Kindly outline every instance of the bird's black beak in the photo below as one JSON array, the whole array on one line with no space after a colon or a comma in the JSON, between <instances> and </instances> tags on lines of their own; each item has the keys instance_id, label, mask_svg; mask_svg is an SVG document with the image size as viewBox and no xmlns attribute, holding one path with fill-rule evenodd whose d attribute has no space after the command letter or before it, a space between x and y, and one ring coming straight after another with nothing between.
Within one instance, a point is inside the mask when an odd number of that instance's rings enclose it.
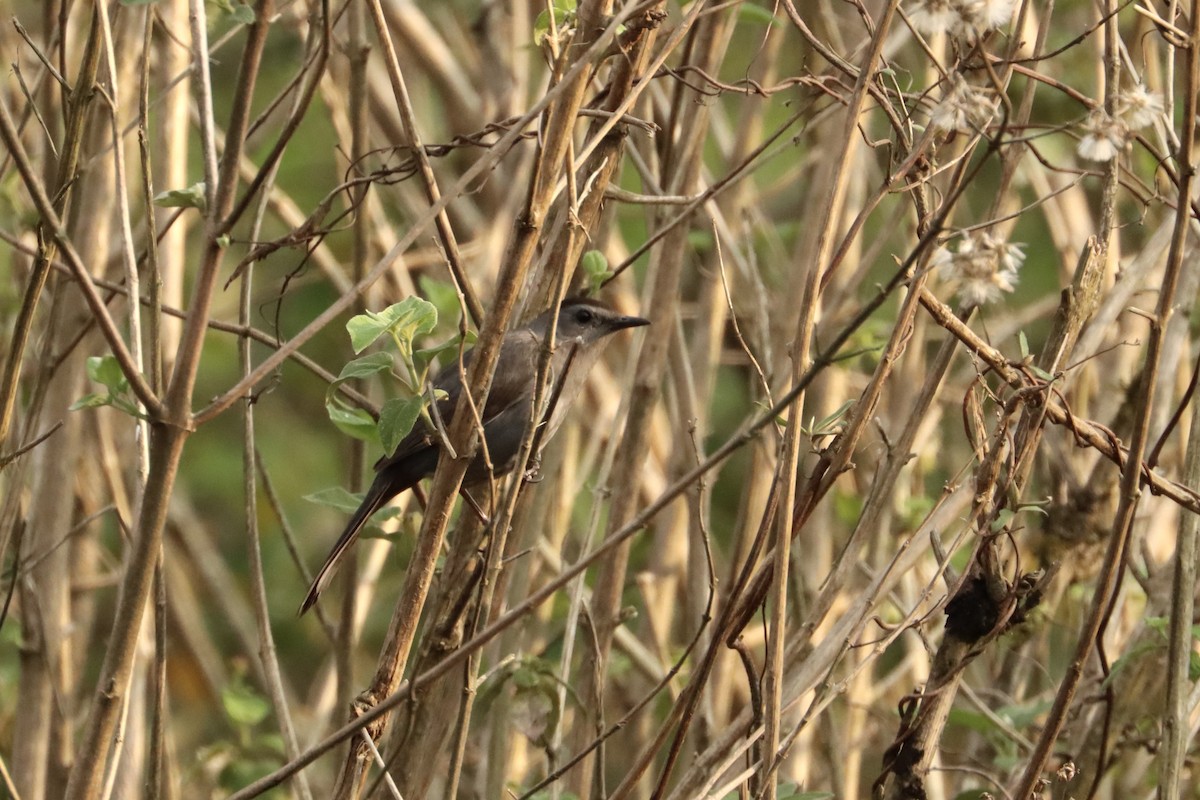
<instances>
[{"instance_id":1,"label":"bird's black beak","mask_svg":"<svg viewBox=\"0 0 1200 800\"><path fill-rule=\"evenodd\" d=\"M625 329L650 325L650 320L644 318L633 316L620 316L610 320L609 326L613 332Z\"/></svg>"}]
</instances>

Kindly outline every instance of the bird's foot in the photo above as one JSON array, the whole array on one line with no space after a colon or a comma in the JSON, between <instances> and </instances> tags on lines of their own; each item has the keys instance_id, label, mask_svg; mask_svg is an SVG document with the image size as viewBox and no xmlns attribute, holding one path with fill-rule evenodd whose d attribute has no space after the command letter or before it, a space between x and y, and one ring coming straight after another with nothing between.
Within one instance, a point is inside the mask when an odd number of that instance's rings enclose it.
<instances>
[{"instance_id":1,"label":"bird's foot","mask_svg":"<svg viewBox=\"0 0 1200 800\"><path fill-rule=\"evenodd\" d=\"M541 471L541 467L540 458L536 456L531 456L528 462L523 478L525 483L538 483L542 481L544 477Z\"/></svg>"}]
</instances>

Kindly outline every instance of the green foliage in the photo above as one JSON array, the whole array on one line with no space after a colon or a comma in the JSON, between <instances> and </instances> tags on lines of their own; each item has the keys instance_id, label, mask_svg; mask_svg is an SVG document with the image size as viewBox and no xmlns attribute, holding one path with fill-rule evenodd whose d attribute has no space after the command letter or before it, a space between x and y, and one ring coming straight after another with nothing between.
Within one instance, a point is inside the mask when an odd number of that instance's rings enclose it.
<instances>
[{"instance_id":1,"label":"green foliage","mask_svg":"<svg viewBox=\"0 0 1200 800\"><path fill-rule=\"evenodd\" d=\"M391 369L393 365L393 357L388 353L380 351L353 360L344 365L337 379L337 384L352 379L366 378Z\"/></svg>"},{"instance_id":2,"label":"green foliage","mask_svg":"<svg viewBox=\"0 0 1200 800\"><path fill-rule=\"evenodd\" d=\"M1008 733L1008 729L1025 730L1050 709L1052 703L1049 699L1029 703L1005 705L994 709L988 714L972 709L956 707L950 711L949 722L953 725L960 726L981 735L996 752L994 759L997 765L1011 766L1017 762L1020 756L1017 744ZM1003 723L1003 727L997 724L997 719Z\"/></svg>"},{"instance_id":3,"label":"green foliage","mask_svg":"<svg viewBox=\"0 0 1200 800\"><path fill-rule=\"evenodd\" d=\"M428 359L418 368L414 355L414 341L417 337L432 332L437 325L438 313L432 303L417 297L410 297L379 312L368 311L349 320L346 326L355 354L359 353L385 336L390 338L407 372L407 379L394 373L395 356L387 351L375 352L348 362L327 390L325 403L328 417L342 432L361 440L379 444L390 454L396 446L412 429L417 419L424 412L424 402L419 387L424 383L428 366ZM338 394L338 387L347 381L371 377L384 372L390 372L403 389L403 396L387 402L377 422L366 410L351 406Z\"/></svg>"},{"instance_id":4,"label":"green foliage","mask_svg":"<svg viewBox=\"0 0 1200 800\"><path fill-rule=\"evenodd\" d=\"M1116 679L1117 675L1139 661L1148 654L1167 650L1170 622L1166 617L1149 617L1144 621L1148 627L1158 633L1161 638L1161 642L1145 642L1128 650L1113 663L1110 673L1102 684L1107 687ZM1189 651L1188 679L1193 682L1200 680L1200 656L1193 646ZM1191 638L1193 645L1200 641L1200 625L1192 625L1191 630Z\"/></svg>"},{"instance_id":5,"label":"green foliage","mask_svg":"<svg viewBox=\"0 0 1200 800\"><path fill-rule=\"evenodd\" d=\"M198 751L196 757L201 764L218 767L215 773L221 787L227 790L239 788L268 773L278 765L285 752L281 736L266 724L272 710L269 701L246 681L245 666L236 666L229 683L221 688L221 706L234 731L233 740L218 741Z\"/></svg>"},{"instance_id":6,"label":"green foliage","mask_svg":"<svg viewBox=\"0 0 1200 800\"><path fill-rule=\"evenodd\" d=\"M86 362L86 371L90 380L105 387L105 392L87 394L71 405L70 410L75 410L105 406L111 406L131 416L145 419L131 390L128 381L115 357L110 354L97 357L89 357Z\"/></svg>"},{"instance_id":7,"label":"green foliage","mask_svg":"<svg viewBox=\"0 0 1200 800\"><path fill-rule=\"evenodd\" d=\"M335 509L342 512L351 513L356 510L362 501L364 495L349 492L341 487L332 487L304 496L305 500L319 505Z\"/></svg>"},{"instance_id":8,"label":"green foliage","mask_svg":"<svg viewBox=\"0 0 1200 800\"><path fill-rule=\"evenodd\" d=\"M385 452L393 453L400 442L412 430L424 407L424 399L421 395L407 398L400 397L389 400L382 408L378 425L378 436Z\"/></svg>"},{"instance_id":9,"label":"green foliage","mask_svg":"<svg viewBox=\"0 0 1200 800\"><path fill-rule=\"evenodd\" d=\"M458 290L452 283L435 280L426 275L421 275L418 279L418 285L422 294L435 308L439 319L448 320L457 318L462 308Z\"/></svg>"},{"instance_id":10,"label":"green foliage","mask_svg":"<svg viewBox=\"0 0 1200 800\"><path fill-rule=\"evenodd\" d=\"M153 198L153 202L156 206L163 207L193 208L203 211L207 209L206 194L206 184L202 181L184 189L167 190L158 194Z\"/></svg>"},{"instance_id":11,"label":"green foliage","mask_svg":"<svg viewBox=\"0 0 1200 800\"><path fill-rule=\"evenodd\" d=\"M1018 331L1018 344L1022 363L1029 367L1033 373L1043 380L1050 381L1054 381L1054 376L1042 369L1036 366L1033 362L1035 358L1030 350L1028 340L1024 331Z\"/></svg>"},{"instance_id":12,"label":"green foliage","mask_svg":"<svg viewBox=\"0 0 1200 800\"><path fill-rule=\"evenodd\" d=\"M377 312L369 311L351 318L346 325L354 351L358 353L381 341L390 342L391 347L361 356L346 363L327 389L325 399L326 413L333 424L345 434L381 447L386 454L393 453L422 417L430 428L434 426L427 405L431 400L445 398L445 392L427 388L429 370L441 354L457 351L474 341L476 336L456 337L433 347L416 349L417 339L435 331L439 317L438 307L432 302L416 297L411 297ZM347 381L370 379L386 373L390 379L386 386L396 394L383 404L377 419L368 411L349 402L338 390ZM338 488L331 488L305 496L308 501L349 513L357 508L363 497ZM458 309L457 291L448 284L423 279L422 285L443 307ZM400 513L394 509L383 509L372 517L376 520L387 519Z\"/></svg>"},{"instance_id":13,"label":"green foliage","mask_svg":"<svg viewBox=\"0 0 1200 800\"><path fill-rule=\"evenodd\" d=\"M802 431L807 435L813 438L835 435L841 432L844 428L844 421L848 416L850 410L855 406L855 401L851 400L844 403L823 419L811 423L806 427L802 427Z\"/></svg>"},{"instance_id":14,"label":"green foliage","mask_svg":"<svg viewBox=\"0 0 1200 800\"><path fill-rule=\"evenodd\" d=\"M588 294L596 294L613 273L609 268L608 260L599 250L590 250L581 257L580 267L585 275Z\"/></svg>"},{"instance_id":15,"label":"green foliage","mask_svg":"<svg viewBox=\"0 0 1200 800\"><path fill-rule=\"evenodd\" d=\"M231 16L234 21L240 24L246 25L253 24L255 20L254 11L252 7L244 3L233 2L233 0L209 0L209 2Z\"/></svg>"},{"instance_id":16,"label":"green foliage","mask_svg":"<svg viewBox=\"0 0 1200 800\"><path fill-rule=\"evenodd\" d=\"M860 494L835 488L833 490L833 502L834 512L838 520L849 527L855 524L862 512L864 499Z\"/></svg>"},{"instance_id":17,"label":"green foliage","mask_svg":"<svg viewBox=\"0 0 1200 800\"><path fill-rule=\"evenodd\" d=\"M334 509L345 514L350 514L357 510L363 499L365 493L352 493L341 487L330 487L304 496L303 499L318 505ZM400 516L403 512L397 508L389 506L379 510L372 515L371 520L377 523ZM369 533L365 531L360 535L363 539L372 538L394 538L390 535L385 536L377 533Z\"/></svg>"},{"instance_id":18,"label":"green foliage","mask_svg":"<svg viewBox=\"0 0 1200 800\"><path fill-rule=\"evenodd\" d=\"M902 508L898 509L905 529L912 530L916 529L934 509L935 501L933 496L926 494L915 494L906 498Z\"/></svg>"},{"instance_id":19,"label":"green foliage","mask_svg":"<svg viewBox=\"0 0 1200 800\"><path fill-rule=\"evenodd\" d=\"M737 8L738 17L740 21L755 23L767 26L777 26L783 24L779 18L772 14L768 8L752 3L741 3Z\"/></svg>"},{"instance_id":20,"label":"green foliage","mask_svg":"<svg viewBox=\"0 0 1200 800\"><path fill-rule=\"evenodd\" d=\"M535 20L533 35L533 41L536 46L540 47L551 42L552 37L557 33L559 41L552 43L556 46L567 38L575 21L577 5L576 0L552 0L550 8L541 12ZM555 25L551 26L551 14Z\"/></svg>"},{"instance_id":21,"label":"green foliage","mask_svg":"<svg viewBox=\"0 0 1200 800\"><path fill-rule=\"evenodd\" d=\"M454 337L438 345L417 350L412 355L412 361L416 368L421 374L425 374L432 363L446 354L452 352L456 353L461 348L467 348L474 344L477 339L477 334L470 330L465 337Z\"/></svg>"},{"instance_id":22,"label":"green foliage","mask_svg":"<svg viewBox=\"0 0 1200 800\"><path fill-rule=\"evenodd\" d=\"M510 724L538 746L547 747L561 718L562 710L559 700L559 688L565 685L557 678L556 663L541 658L529 657L510 661L491 672L479 693L479 708L486 714L504 689L510 690L509 704ZM569 686L567 695L577 700Z\"/></svg>"},{"instance_id":23,"label":"green foliage","mask_svg":"<svg viewBox=\"0 0 1200 800\"><path fill-rule=\"evenodd\" d=\"M332 385L326 401L326 410L330 419L336 427L344 433L357 439L372 443L380 443L379 434L376 421L368 412L360 408L349 406L335 394Z\"/></svg>"},{"instance_id":24,"label":"green foliage","mask_svg":"<svg viewBox=\"0 0 1200 800\"><path fill-rule=\"evenodd\" d=\"M355 354L360 353L382 336L391 335L401 353L411 354L413 340L416 336L431 333L437 324L437 310L432 303L418 297L409 297L379 312L367 311L350 319L346 325Z\"/></svg>"},{"instance_id":25,"label":"green foliage","mask_svg":"<svg viewBox=\"0 0 1200 800\"><path fill-rule=\"evenodd\" d=\"M1045 516L1046 512L1044 508L1051 501L1046 500L1042 501L1021 503L1014 509L1005 508L1000 510L990 526L991 533L997 533L1011 526L1018 515L1023 512L1036 512Z\"/></svg>"},{"instance_id":26,"label":"green foliage","mask_svg":"<svg viewBox=\"0 0 1200 800\"><path fill-rule=\"evenodd\" d=\"M229 684L222 688L221 699L223 708L230 721L239 729L252 728L265 720L270 713L270 707L267 701L245 682L244 676L238 675L233 678Z\"/></svg>"}]
</instances>

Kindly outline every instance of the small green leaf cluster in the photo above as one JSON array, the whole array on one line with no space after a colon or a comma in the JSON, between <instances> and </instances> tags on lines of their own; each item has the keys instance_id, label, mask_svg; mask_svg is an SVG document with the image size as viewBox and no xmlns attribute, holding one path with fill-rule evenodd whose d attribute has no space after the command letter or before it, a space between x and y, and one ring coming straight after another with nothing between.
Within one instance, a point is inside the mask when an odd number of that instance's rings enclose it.
<instances>
[{"instance_id":1,"label":"small green leaf cluster","mask_svg":"<svg viewBox=\"0 0 1200 800\"><path fill-rule=\"evenodd\" d=\"M949 720L951 725L959 726L982 736L995 751L992 760L998 769L1010 769L1021 762L1022 754L1019 745L1007 732L1014 729L1021 730L1033 724L1047 712L1053 703L1048 700L1039 700L1034 702L1007 704L986 712L968 708L955 708L951 710ZM968 796L979 797L977 788L974 794Z\"/></svg>"},{"instance_id":2,"label":"small green leaf cluster","mask_svg":"<svg viewBox=\"0 0 1200 800\"><path fill-rule=\"evenodd\" d=\"M346 364L327 392L326 408L331 420L340 430L359 439L380 444L389 454L413 428L419 417L427 414L426 404L430 397L420 388L426 385L430 363L443 351L460 346L455 340L433 348L418 350L415 345L417 338L432 332L437 325L438 313L433 304L421 298L411 297L378 312L368 311L349 320L346 326L354 353L359 354L381 339L391 340L395 352L380 350L355 359ZM365 378L384 372L390 373L399 386L400 394L384 403L377 421L367 411L349 405L338 396L337 388L346 381ZM393 370L398 358L402 371Z\"/></svg>"},{"instance_id":3,"label":"small green leaf cluster","mask_svg":"<svg viewBox=\"0 0 1200 800\"><path fill-rule=\"evenodd\" d=\"M1132 648L1114 662L1109 674L1101 684L1106 688L1111 686L1117 674L1151 653L1168 651L1170 620L1164 616L1146 617L1146 625L1161 636L1161 642L1146 642ZM1189 652L1188 681L1195 682L1200 679L1200 653L1196 653L1195 644L1200 642L1200 625L1191 625L1192 647Z\"/></svg>"},{"instance_id":4,"label":"small green leaf cluster","mask_svg":"<svg viewBox=\"0 0 1200 800\"><path fill-rule=\"evenodd\" d=\"M421 279L422 290L434 302L416 297L407 298L380 311L368 311L349 320L346 326L354 353L359 354L378 342L391 343L390 347L359 356L347 363L327 390L325 405L330 419L339 430L358 439L378 445L390 455L423 416L431 426L427 403L445 396L444 392L430 388L428 372L437 358L474 341L474 334L468 334L466 341L457 336L439 345L421 349L416 346L417 340L435 331L441 311L446 317L460 306L457 292L447 284ZM347 381L372 377L386 372L397 395L385 402L376 418L369 412L351 404L340 395L338 388ZM334 486L306 495L304 500L352 514L364 497ZM399 515L398 509L381 509L373 518L376 522Z\"/></svg>"},{"instance_id":5,"label":"small green leaf cluster","mask_svg":"<svg viewBox=\"0 0 1200 800\"><path fill-rule=\"evenodd\" d=\"M555 663L542 658L527 657L509 661L491 672L479 694L480 708L487 711L506 687L511 692L509 702L510 724L539 747L548 747L561 718L562 709L559 699L559 691L564 685L557 676ZM578 700L567 686L569 696L577 702Z\"/></svg>"},{"instance_id":6,"label":"small green leaf cluster","mask_svg":"<svg viewBox=\"0 0 1200 800\"><path fill-rule=\"evenodd\" d=\"M614 274L609 267L607 259L602 252L595 250L590 250L581 257L580 266L585 277L588 294L596 294Z\"/></svg>"},{"instance_id":7,"label":"small green leaf cluster","mask_svg":"<svg viewBox=\"0 0 1200 800\"><path fill-rule=\"evenodd\" d=\"M550 45L552 52L557 52L557 46L568 39L575 24L577 4L576 0L552 0L549 8L541 12L535 20L533 38L535 46ZM553 27L551 23L551 13L553 17Z\"/></svg>"},{"instance_id":8,"label":"small green leaf cluster","mask_svg":"<svg viewBox=\"0 0 1200 800\"><path fill-rule=\"evenodd\" d=\"M86 362L86 371L90 380L104 387L106 391L87 394L69 407L72 411L84 408L92 408L104 406L111 406L131 416L146 419L133 395L128 382L115 357L111 354L103 356L89 357Z\"/></svg>"},{"instance_id":9,"label":"small green leaf cluster","mask_svg":"<svg viewBox=\"0 0 1200 800\"><path fill-rule=\"evenodd\" d=\"M216 779L221 790L232 790L267 774L283 757L285 750L281 735L264 724L272 713L271 704L247 680L245 667L237 664L228 684L221 688L221 706L233 732L232 740L218 741L198 751L197 759Z\"/></svg>"},{"instance_id":10,"label":"small green leaf cluster","mask_svg":"<svg viewBox=\"0 0 1200 800\"><path fill-rule=\"evenodd\" d=\"M206 183L202 181L183 189L168 190L155 195L153 202L156 206L163 207L195 208L203 212L207 208L206 195Z\"/></svg>"},{"instance_id":11,"label":"small green leaf cluster","mask_svg":"<svg viewBox=\"0 0 1200 800\"><path fill-rule=\"evenodd\" d=\"M232 0L209 0L220 9L231 16L234 21L243 25L249 25L254 23L255 19L254 11L252 7L245 3Z\"/></svg>"}]
</instances>

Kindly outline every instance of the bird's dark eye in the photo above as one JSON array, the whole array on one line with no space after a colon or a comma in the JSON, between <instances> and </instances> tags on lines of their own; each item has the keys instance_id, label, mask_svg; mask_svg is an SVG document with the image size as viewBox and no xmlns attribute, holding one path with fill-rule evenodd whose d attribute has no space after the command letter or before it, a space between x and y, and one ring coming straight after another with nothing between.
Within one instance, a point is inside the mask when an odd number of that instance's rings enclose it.
<instances>
[{"instance_id":1,"label":"bird's dark eye","mask_svg":"<svg viewBox=\"0 0 1200 800\"><path fill-rule=\"evenodd\" d=\"M578 323L587 324L593 320L595 315L590 309L585 308L581 308L576 311L575 316Z\"/></svg>"}]
</instances>

